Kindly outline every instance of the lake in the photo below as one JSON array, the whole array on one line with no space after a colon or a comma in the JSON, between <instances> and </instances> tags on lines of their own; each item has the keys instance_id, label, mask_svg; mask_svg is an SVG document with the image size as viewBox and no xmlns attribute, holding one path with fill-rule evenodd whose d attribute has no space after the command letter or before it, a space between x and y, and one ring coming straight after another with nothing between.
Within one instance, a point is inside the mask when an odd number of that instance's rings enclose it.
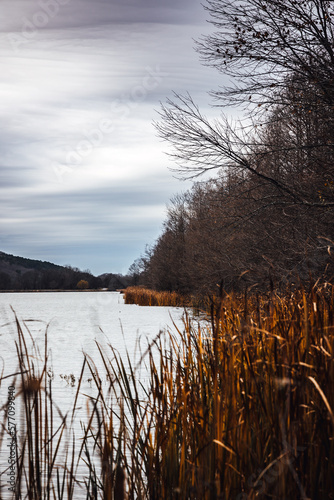
<instances>
[{"instance_id":1,"label":"lake","mask_svg":"<svg viewBox=\"0 0 334 500\"><path fill-rule=\"evenodd\" d=\"M123 296L116 292L35 292L31 293L0 293L0 372L4 378L18 371L18 361L15 344L18 340L17 326L15 319L15 313L23 329L32 363L41 368L44 362L45 331L47 331L48 375L52 381L53 399L64 414L72 408L77 386L85 354L94 362L94 370L102 380L102 384L107 388L110 383L105 374L105 370L97 346L97 342L108 355L109 359L113 359L112 347L127 364L127 353L134 367L139 361L150 343L158 336L160 331L167 328L175 331L174 321L177 327L183 328L182 317L185 311L181 308L157 307L144 307L124 304ZM79 434L81 421L87 420L87 396L96 395L96 388L92 380L92 374L86 366L82 382L75 425ZM1 407L6 404L9 386L13 383L13 376L1 381ZM142 362L135 374L144 383L147 372ZM21 410L19 408L20 402L18 397L17 402L17 430L20 437L20 425L25 426L20 420ZM1 472L3 472L5 455L2 448L1 459ZM5 421L4 408L1 408L1 422ZM19 378L15 381L16 391L19 391ZM8 493L0 498L13 498Z\"/></svg>"},{"instance_id":2,"label":"lake","mask_svg":"<svg viewBox=\"0 0 334 500\"><path fill-rule=\"evenodd\" d=\"M183 309L166 307L145 307L124 304L123 295L117 292L39 292L34 293L0 293L0 315L1 319L0 330L1 362L6 375L17 369L17 358L15 350L15 342L17 335L14 312L25 327L27 340L29 340L28 330L44 355L44 342L46 327L48 332L48 351L55 378L72 374L75 378L79 376L83 360L83 353L89 354L97 362L99 356L95 341L107 349L109 344L123 356L128 352L131 360L139 356L138 345L139 340L143 348L147 346L147 342L155 338L161 329L168 327L173 328L173 321L182 328Z\"/></svg>"}]
</instances>

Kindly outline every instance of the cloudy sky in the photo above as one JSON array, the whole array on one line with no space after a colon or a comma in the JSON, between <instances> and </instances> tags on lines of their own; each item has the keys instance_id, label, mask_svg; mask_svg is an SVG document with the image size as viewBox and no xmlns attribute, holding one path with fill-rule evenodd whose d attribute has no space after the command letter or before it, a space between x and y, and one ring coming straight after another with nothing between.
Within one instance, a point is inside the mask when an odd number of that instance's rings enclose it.
<instances>
[{"instance_id":1,"label":"cloudy sky","mask_svg":"<svg viewBox=\"0 0 334 500\"><path fill-rule=\"evenodd\" d=\"M173 166L165 153L169 147L157 137L152 123L162 102L175 91L181 93L189 91L196 101L209 110L207 91L220 85L219 76L212 70L202 66L194 49L194 39L210 30L205 11L198 0L1 0L0 9L1 29L0 50L1 61L0 100L1 129L0 182L0 250L13 254L91 270L95 275L105 272L126 272L131 263L143 252L146 244L152 244L160 233L166 204L173 194L183 191L191 185L176 179L168 168Z\"/></svg>"}]
</instances>

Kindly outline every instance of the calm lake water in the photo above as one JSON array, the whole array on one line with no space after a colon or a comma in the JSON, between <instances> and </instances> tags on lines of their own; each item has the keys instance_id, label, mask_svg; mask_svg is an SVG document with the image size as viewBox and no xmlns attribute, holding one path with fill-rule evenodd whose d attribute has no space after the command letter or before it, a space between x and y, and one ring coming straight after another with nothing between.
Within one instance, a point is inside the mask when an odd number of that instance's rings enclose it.
<instances>
[{"instance_id":1,"label":"calm lake water","mask_svg":"<svg viewBox=\"0 0 334 500\"><path fill-rule=\"evenodd\" d=\"M174 322L179 328L183 328L182 317L185 311L181 308L155 307L142 307L134 305L125 305L122 294L114 292L49 292L45 293L0 293L0 372L2 378L18 371L18 362L15 345L18 338L15 313L23 329L31 359L36 366L42 367L44 362L45 334L47 329L47 339L48 367L53 387L53 399L64 414L72 408L85 353L94 361L98 374L107 390L108 383L102 361L96 343L97 342L108 355L109 359L113 359L112 346L126 363L127 352L134 366L138 362L152 340L158 335L160 331L169 327L171 331L175 331ZM86 368L81 387L81 399L78 404L77 421L77 429L80 430L80 422L87 420L87 395L96 395L96 388L92 383L92 374ZM0 407L6 404L9 386L13 380L13 376L1 381L0 396ZM143 363L135 375L144 382L147 373ZM2 448L0 465L3 472L6 455ZM20 411L17 405L18 432L20 431ZM0 418L4 422L4 411L2 407ZM13 498L8 493L0 498ZM15 383L19 391L19 379Z\"/></svg>"},{"instance_id":2,"label":"calm lake water","mask_svg":"<svg viewBox=\"0 0 334 500\"><path fill-rule=\"evenodd\" d=\"M116 292L49 292L45 293L0 293L0 329L1 363L6 376L17 369L17 359L14 341L18 339L14 311L24 328L26 338L30 346L28 329L43 355L46 327L48 332L48 351L55 378L72 374L75 378L79 376L85 352L97 362L99 358L96 341L104 348L110 351L109 344L123 356L128 352L131 360L139 358L138 341L143 348L158 335L160 330L169 327L173 329L173 321L182 328L183 308L155 307L142 307L135 305L125 305L122 295Z\"/></svg>"}]
</instances>

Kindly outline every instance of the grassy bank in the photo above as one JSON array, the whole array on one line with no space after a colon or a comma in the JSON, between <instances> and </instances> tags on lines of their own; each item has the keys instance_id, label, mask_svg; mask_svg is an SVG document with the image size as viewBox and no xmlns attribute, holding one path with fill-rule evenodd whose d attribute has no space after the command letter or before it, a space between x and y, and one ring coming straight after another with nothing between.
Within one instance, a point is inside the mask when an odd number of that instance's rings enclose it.
<instances>
[{"instance_id":1,"label":"grassy bank","mask_svg":"<svg viewBox=\"0 0 334 500\"><path fill-rule=\"evenodd\" d=\"M110 346L110 352L100 351L109 385L106 391L93 361L86 356L83 363L83 372L88 368L95 385L95 396L87 398L88 418L82 425L82 435L76 436L71 426L76 409L77 396L74 400L72 413L55 426L56 401L52 398L52 381L47 378L47 359L38 371L30 352L26 351L23 332L18 322L18 353L21 389L17 397L23 400L25 415L25 433L18 445L17 468L17 498L24 498L29 491L29 498L74 498L78 498L131 499L196 499L201 500L226 499L330 499L334 488L334 292L330 284L306 290L301 289L281 295L274 294L247 296L224 295L211 310L211 321L199 326L189 316L185 316L184 330L158 336L149 348L144 359L149 372L148 381L142 388L134 367L126 368L125 363ZM62 444L67 449L66 460L59 466L56 459ZM76 482L79 463L84 469L84 481ZM8 433L5 421L1 434L2 446ZM81 377L76 390L80 392Z\"/></svg>"}]
</instances>

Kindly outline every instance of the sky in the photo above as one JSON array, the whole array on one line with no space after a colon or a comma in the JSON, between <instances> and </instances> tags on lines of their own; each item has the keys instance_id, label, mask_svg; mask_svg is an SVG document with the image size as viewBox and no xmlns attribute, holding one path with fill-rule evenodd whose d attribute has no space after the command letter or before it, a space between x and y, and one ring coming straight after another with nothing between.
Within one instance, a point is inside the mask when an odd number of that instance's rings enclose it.
<instances>
[{"instance_id":1,"label":"sky","mask_svg":"<svg viewBox=\"0 0 334 500\"><path fill-rule=\"evenodd\" d=\"M167 203L172 196L189 188L192 182L178 180L169 168L174 166L166 154L169 146L159 138L152 122L158 119L159 106L174 92L181 93L189 92L204 112L210 112L208 91L220 84L221 77L212 69L203 66L194 48L194 40L211 31L201 0L0 0L1 33L0 38L1 75L0 80L0 250L12 254L91 270L94 275L110 272L125 274L132 262L144 252L146 245L152 245L161 232Z\"/></svg>"}]
</instances>

